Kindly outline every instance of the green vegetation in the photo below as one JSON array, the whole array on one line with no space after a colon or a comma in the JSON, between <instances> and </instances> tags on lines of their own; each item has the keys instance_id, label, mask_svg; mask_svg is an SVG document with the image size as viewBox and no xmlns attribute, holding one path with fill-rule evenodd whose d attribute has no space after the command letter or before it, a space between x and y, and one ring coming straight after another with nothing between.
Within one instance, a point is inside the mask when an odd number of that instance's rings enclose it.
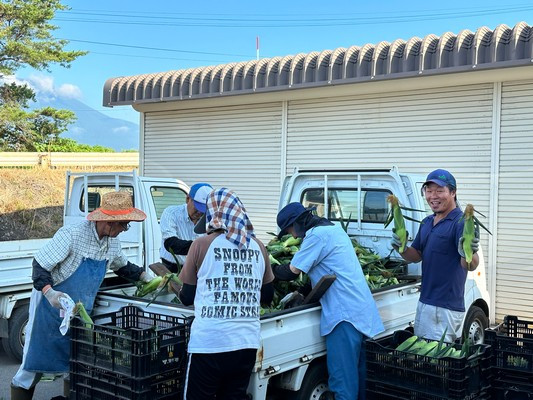
<instances>
[{"instance_id":1,"label":"green vegetation","mask_svg":"<svg viewBox=\"0 0 533 400\"><path fill-rule=\"evenodd\" d=\"M58 28L50 23L56 12L67 8L58 0L4 0L0 5L0 151L36 151L49 150L49 148L76 118L72 111L56 109L49 107L33 110L29 109L30 102L35 102L35 94L29 86L13 83L7 83L5 77L13 75L22 67L31 67L37 70L49 70L50 64L58 64L64 67L69 67L71 62L80 56L85 55L85 51L64 51L68 41L54 38L51 32Z\"/></svg>"}]
</instances>

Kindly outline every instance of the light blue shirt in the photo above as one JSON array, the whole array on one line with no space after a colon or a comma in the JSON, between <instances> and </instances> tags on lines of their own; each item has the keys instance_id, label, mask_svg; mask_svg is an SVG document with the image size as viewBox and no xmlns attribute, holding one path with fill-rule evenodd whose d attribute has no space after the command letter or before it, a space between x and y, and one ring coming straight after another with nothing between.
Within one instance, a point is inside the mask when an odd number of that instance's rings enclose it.
<instances>
[{"instance_id":1,"label":"light blue shirt","mask_svg":"<svg viewBox=\"0 0 533 400\"><path fill-rule=\"evenodd\" d=\"M349 237L339 226L318 226L308 230L299 251L293 257L291 264L309 275L312 285L315 286L322 276L329 274L335 275L336 279L320 300L322 307L320 335L324 336L330 333L339 322L345 321L349 322L360 332L369 337L373 337L382 332L384 328L376 305L365 278Z\"/></svg>"}]
</instances>

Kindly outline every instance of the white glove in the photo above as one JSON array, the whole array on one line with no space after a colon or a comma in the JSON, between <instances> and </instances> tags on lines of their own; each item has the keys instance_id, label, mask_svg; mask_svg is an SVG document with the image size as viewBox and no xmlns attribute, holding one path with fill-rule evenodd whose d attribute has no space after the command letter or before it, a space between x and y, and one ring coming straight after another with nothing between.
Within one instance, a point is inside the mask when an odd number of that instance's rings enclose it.
<instances>
[{"instance_id":1,"label":"white glove","mask_svg":"<svg viewBox=\"0 0 533 400\"><path fill-rule=\"evenodd\" d=\"M392 235L392 237L390 243L392 247L393 248L397 251L398 251L400 246L401 246L401 242L400 238L397 234L393 232Z\"/></svg>"},{"instance_id":2,"label":"white glove","mask_svg":"<svg viewBox=\"0 0 533 400\"><path fill-rule=\"evenodd\" d=\"M392 235L390 243L392 248L396 251L399 252L399 248L401 247L401 240L399 236L395 233L395 229L393 227L392 231ZM409 237L409 234L406 230L406 236ZM408 247L406 244L406 248Z\"/></svg>"},{"instance_id":3,"label":"white glove","mask_svg":"<svg viewBox=\"0 0 533 400\"><path fill-rule=\"evenodd\" d=\"M147 271L143 271L140 276L139 279L139 281L146 283L151 281L152 278L145 272Z\"/></svg>"},{"instance_id":4,"label":"white glove","mask_svg":"<svg viewBox=\"0 0 533 400\"><path fill-rule=\"evenodd\" d=\"M72 301L72 300L69 295L63 292L54 290L53 288L49 288L44 295L45 297L53 307L59 309L63 309L63 308L59 300L62 297L66 298Z\"/></svg>"}]
</instances>

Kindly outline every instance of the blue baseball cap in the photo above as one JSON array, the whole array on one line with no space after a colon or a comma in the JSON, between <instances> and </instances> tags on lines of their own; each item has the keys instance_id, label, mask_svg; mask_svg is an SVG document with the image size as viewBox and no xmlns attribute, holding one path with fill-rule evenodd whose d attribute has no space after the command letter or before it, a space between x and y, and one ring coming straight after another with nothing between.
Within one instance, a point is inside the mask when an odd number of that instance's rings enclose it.
<instances>
[{"instance_id":1,"label":"blue baseball cap","mask_svg":"<svg viewBox=\"0 0 533 400\"><path fill-rule=\"evenodd\" d=\"M190 188L189 193L189 197L193 200L195 208L202 213L206 213L206 207L207 199L209 195L213 190L212 186L206 183L199 182L195 184Z\"/></svg>"},{"instance_id":2,"label":"blue baseball cap","mask_svg":"<svg viewBox=\"0 0 533 400\"><path fill-rule=\"evenodd\" d=\"M423 186L425 186L431 183L435 183L441 187L450 186L454 189L456 189L456 181L453 175L449 171L442 169L438 169L431 172L427 177L426 181Z\"/></svg>"},{"instance_id":3,"label":"blue baseball cap","mask_svg":"<svg viewBox=\"0 0 533 400\"><path fill-rule=\"evenodd\" d=\"M293 202L288 204L280 210L277 216L277 224L280 229L280 233L277 235L280 237L286 234L286 229L292 225L293 225L297 218L304 213L315 209L315 207L305 208L301 203L297 202Z\"/></svg>"}]
</instances>

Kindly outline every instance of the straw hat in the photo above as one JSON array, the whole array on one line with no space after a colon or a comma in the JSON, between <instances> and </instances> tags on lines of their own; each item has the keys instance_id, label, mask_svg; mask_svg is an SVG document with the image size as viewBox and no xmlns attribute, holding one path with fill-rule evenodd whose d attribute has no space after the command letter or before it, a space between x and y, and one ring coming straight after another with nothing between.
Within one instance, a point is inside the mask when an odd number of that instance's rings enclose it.
<instances>
[{"instance_id":1,"label":"straw hat","mask_svg":"<svg viewBox=\"0 0 533 400\"><path fill-rule=\"evenodd\" d=\"M101 206L87 215L87 219L91 221L142 221L146 218L146 214L142 211L133 207L132 196L128 193L124 191L119 192L115 191L106 193L102 197Z\"/></svg>"}]
</instances>

